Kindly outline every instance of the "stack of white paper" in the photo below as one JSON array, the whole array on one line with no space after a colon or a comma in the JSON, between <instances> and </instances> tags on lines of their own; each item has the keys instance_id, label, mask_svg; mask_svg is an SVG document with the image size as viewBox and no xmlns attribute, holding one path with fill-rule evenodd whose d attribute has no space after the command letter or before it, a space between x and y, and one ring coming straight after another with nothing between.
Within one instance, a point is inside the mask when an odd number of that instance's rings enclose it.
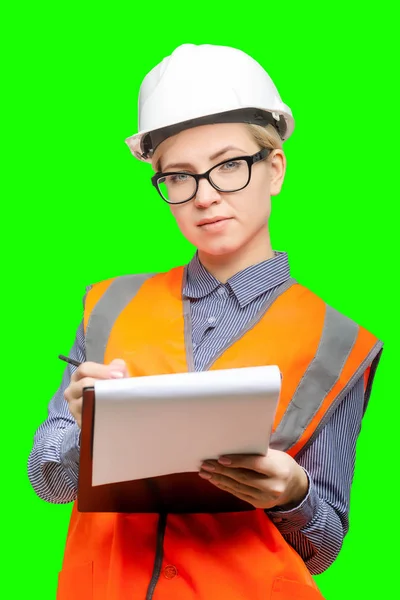
<instances>
[{"instance_id":1,"label":"stack of white paper","mask_svg":"<svg viewBox=\"0 0 400 600\"><path fill-rule=\"evenodd\" d=\"M226 454L266 454L268 447L270 435L280 392L281 378L279 369L274 365L248 368L186 373L101 381L95 382L95 409L93 455L93 485L99 485L183 472L197 471L202 461Z\"/></svg>"}]
</instances>

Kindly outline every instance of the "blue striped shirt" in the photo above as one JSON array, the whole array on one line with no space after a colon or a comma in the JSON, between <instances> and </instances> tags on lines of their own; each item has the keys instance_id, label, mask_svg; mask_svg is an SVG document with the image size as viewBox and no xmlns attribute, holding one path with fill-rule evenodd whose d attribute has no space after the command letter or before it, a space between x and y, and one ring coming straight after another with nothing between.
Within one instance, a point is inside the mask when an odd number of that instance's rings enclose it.
<instances>
[{"instance_id":1,"label":"blue striped shirt","mask_svg":"<svg viewBox=\"0 0 400 600\"><path fill-rule=\"evenodd\" d=\"M315 440L297 460L308 475L310 484L307 496L299 506L289 511L274 510L266 511L284 537L303 559L312 574L322 573L335 560L349 527L349 497L354 471L356 443L365 409L363 377L361 377L341 403ZM286 253L276 253L273 259L251 266L236 274L223 284L216 279L203 267L196 254L188 266L186 284L182 293L190 299L195 370L202 370L225 345L246 326L277 288L291 276ZM47 420L36 431L28 463L29 478L37 495L45 501L55 503L68 503L76 500L79 468L79 428L69 411L63 394L76 367L67 365L60 387L49 403ZM85 361L85 343L83 325L81 321L70 356L80 361Z\"/></svg>"}]
</instances>

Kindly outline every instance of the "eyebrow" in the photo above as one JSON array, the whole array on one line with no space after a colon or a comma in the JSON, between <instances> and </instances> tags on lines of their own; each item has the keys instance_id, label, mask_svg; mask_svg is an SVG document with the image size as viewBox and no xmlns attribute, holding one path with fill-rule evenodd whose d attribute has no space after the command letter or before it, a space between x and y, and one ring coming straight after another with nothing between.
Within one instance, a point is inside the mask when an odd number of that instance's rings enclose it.
<instances>
[{"instance_id":1,"label":"eyebrow","mask_svg":"<svg viewBox=\"0 0 400 600\"><path fill-rule=\"evenodd\" d=\"M229 151L235 150L244 154L247 152L235 146L230 145L225 147L213 154L213 155L209 156L209 160L212 161L216 159L224 154ZM189 168L190 169L195 170L193 165L189 163L172 163L163 168L162 170L165 171L168 169L185 169Z\"/></svg>"}]
</instances>

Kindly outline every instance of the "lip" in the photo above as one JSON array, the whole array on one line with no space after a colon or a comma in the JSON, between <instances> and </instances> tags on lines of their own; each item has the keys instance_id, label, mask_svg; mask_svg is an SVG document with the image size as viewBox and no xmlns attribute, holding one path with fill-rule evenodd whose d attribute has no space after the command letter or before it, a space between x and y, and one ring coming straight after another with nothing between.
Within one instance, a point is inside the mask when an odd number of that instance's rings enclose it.
<instances>
[{"instance_id":1,"label":"lip","mask_svg":"<svg viewBox=\"0 0 400 600\"><path fill-rule=\"evenodd\" d=\"M202 226L212 224L230 219L230 217L221 216L217 216L212 218L206 219L202 219L202 220L198 222L197 226L201 227Z\"/></svg>"}]
</instances>

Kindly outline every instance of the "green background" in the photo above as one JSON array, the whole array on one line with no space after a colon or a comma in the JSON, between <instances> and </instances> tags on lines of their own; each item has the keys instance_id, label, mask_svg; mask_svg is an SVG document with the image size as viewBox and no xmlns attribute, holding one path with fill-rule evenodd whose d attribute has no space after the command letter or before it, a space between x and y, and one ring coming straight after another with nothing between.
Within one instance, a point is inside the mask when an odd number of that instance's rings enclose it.
<instances>
[{"instance_id":1,"label":"green background","mask_svg":"<svg viewBox=\"0 0 400 600\"><path fill-rule=\"evenodd\" d=\"M27 479L26 466L35 430L46 417L48 403L59 385L64 367L56 355L69 352L82 314L81 299L87 284L123 273L163 270L188 261L194 251L181 237L168 211L150 184L151 169L132 158L123 140L137 130L137 93L144 74L181 43L208 43L236 46L256 58L270 74L296 119L295 133L285 146L289 166L283 192L274 200L271 226L274 249L288 251L294 276L334 306L385 341L385 350L359 440L355 479L352 491L350 532L335 564L316 580L327 600L392 597L398 572L397 453L398 386L392 384L397 371L398 295L396 291L398 250L398 166L397 31L394 4L374 3L368 10L363 3L340 2L324 8L320 3L200 3L130 3L23 3L3 9L1 36L3 46L2 139L1 267L2 275L2 490L2 598L54 599L71 506L49 505L36 497Z\"/></svg>"}]
</instances>

